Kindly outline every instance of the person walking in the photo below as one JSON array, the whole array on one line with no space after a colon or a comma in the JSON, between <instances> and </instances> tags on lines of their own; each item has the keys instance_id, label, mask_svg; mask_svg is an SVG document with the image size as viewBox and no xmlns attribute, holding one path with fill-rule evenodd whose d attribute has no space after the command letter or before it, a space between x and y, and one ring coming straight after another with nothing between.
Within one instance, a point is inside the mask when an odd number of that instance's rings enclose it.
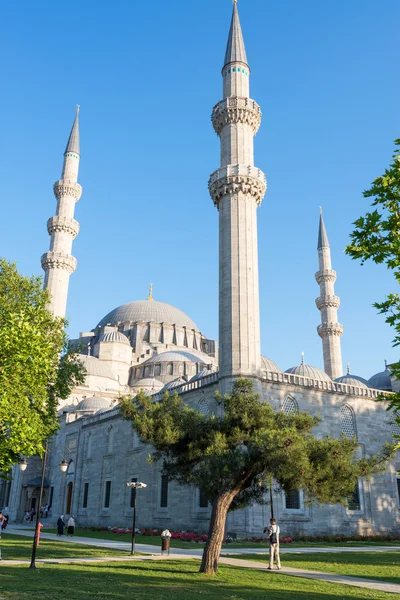
<instances>
[{"instance_id":1,"label":"person walking","mask_svg":"<svg viewBox=\"0 0 400 600\"><path fill-rule=\"evenodd\" d=\"M76 523L74 518L72 514L69 520L68 519L67 528L67 535L70 537L72 537L74 533Z\"/></svg>"},{"instance_id":2,"label":"person walking","mask_svg":"<svg viewBox=\"0 0 400 600\"><path fill-rule=\"evenodd\" d=\"M64 532L65 522L63 521L64 515L62 515L58 518L57 523L57 536L62 536Z\"/></svg>"},{"instance_id":3,"label":"person walking","mask_svg":"<svg viewBox=\"0 0 400 600\"><path fill-rule=\"evenodd\" d=\"M270 526L264 529L264 533L267 533L269 538L269 564L268 568L269 570L273 569L274 559L276 559L277 569L280 570L281 568L280 558L279 551L279 540L280 528L277 524L275 518L270 518Z\"/></svg>"}]
</instances>

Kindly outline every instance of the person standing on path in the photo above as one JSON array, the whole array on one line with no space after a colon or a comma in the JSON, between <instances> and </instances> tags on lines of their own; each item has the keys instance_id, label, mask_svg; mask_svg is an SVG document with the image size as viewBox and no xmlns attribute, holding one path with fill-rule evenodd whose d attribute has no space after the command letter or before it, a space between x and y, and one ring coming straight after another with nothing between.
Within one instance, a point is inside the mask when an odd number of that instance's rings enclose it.
<instances>
[{"instance_id":1,"label":"person standing on path","mask_svg":"<svg viewBox=\"0 0 400 600\"><path fill-rule=\"evenodd\" d=\"M63 520L64 516L64 515L62 515L58 518L57 523L57 536L63 536L65 524Z\"/></svg>"},{"instance_id":2,"label":"person standing on path","mask_svg":"<svg viewBox=\"0 0 400 600\"><path fill-rule=\"evenodd\" d=\"M276 524L276 520L273 518L270 519L270 527L264 529L264 533L268 533L269 541L269 564L268 569L273 569L274 558L276 559L277 569L280 570L281 568L280 558L279 551L279 541L280 527Z\"/></svg>"},{"instance_id":3,"label":"person standing on path","mask_svg":"<svg viewBox=\"0 0 400 600\"><path fill-rule=\"evenodd\" d=\"M67 535L71 537L72 537L74 533L75 525L76 524L73 516L72 514L69 520L68 519L67 528Z\"/></svg>"}]
</instances>

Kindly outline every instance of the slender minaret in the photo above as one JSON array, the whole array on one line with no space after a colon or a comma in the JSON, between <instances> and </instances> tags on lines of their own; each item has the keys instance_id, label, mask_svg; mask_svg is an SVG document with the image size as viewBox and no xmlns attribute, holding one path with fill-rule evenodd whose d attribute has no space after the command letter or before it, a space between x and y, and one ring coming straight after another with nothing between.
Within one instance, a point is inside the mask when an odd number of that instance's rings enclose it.
<instances>
[{"instance_id":1,"label":"slender minaret","mask_svg":"<svg viewBox=\"0 0 400 600\"><path fill-rule=\"evenodd\" d=\"M320 287L320 297L316 299L317 308L321 311L321 324L317 329L319 335L322 339L324 366L324 370L333 380L343 375L340 338L343 333L343 327L338 321L337 313L340 303L340 299L334 293L334 283L336 280L336 273L331 267L331 255L329 243L322 215L322 209L320 209L320 216L318 242L318 248L319 270L316 274L316 279Z\"/></svg>"},{"instance_id":2,"label":"slender minaret","mask_svg":"<svg viewBox=\"0 0 400 600\"><path fill-rule=\"evenodd\" d=\"M266 190L266 179L263 172L254 167L254 137L261 123L261 109L249 96L249 68L236 3L235 1L222 74L223 80L223 100L213 108L212 122L221 144L220 168L212 174L209 183L210 194L219 212L219 331L220 353L220 377L243 376L258 376L260 369L260 332L257 231L257 206L261 204Z\"/></svg>"},{"instance_id":3,"label":"slender minaret","mask_svg":"<svg viewBox=\"0 0 400 600\"><path fill-rule=\"evenodd\" d=\"M50 250L41 257L41 264L45 272L44 287L49 290L51 298L48 308L53 312L55 316L65 317L70 275L75 271L77 261L71 254L73 241L79 231L79 223L73 218L74 214L75 204L81 196L82 188L77 182L80 158L79 135L79 105L76 110L76 114L65 152L61 179L54 184L54 193L57 200L56 216L50 218L47 223L48 232L51 237Z\"/></svg>"}]
</instances>

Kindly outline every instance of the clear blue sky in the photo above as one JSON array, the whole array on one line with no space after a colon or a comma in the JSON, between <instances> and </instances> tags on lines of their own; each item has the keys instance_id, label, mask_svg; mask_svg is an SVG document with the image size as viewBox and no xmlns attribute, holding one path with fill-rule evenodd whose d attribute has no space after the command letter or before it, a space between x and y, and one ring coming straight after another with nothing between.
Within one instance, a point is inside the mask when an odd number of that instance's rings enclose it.
<instances>
[{"instance_id":1,"label":"clear blue sky","mask_svg":"<svg viewBox=\"0 0 400 600\"><path fill-rule=\"evenodd\" d=\"M132 2L124 0L112 3L99 0L61 2L20 0L2 5L2 72L0 158L0 187L3 223L0 254L16 262L23 274L41 273L40 255L48 249L47 219L56 213L51 184L60 177L63 152L72 122L76 103L81 105L81 162L80 181L84 191L74 213L82 227L72 249L79 266L71 278L68 311L71 337L94 327L107 312L118 305L147 297L149 282L153 282L155 298L177 306L189 314L209 338L218 337L218 215L207 192L208 175L219 166L219 144L210 122L211 107L221 99L221 69L232 9L230 0ZM343 301L338 315L345 328L342 343L344 364L349 360L353 372L368 377L382 369L384 359L398 359L398 351L391 348L392 333L371 305L396 287L391 275L373 264L362 267L343 254L354 220L368 208L361 191L390 163L394 138L400 137L400 94L398 30L400 19L399 0L366 0L238 0L251 74L251 94L263 109L263 123L256 140L256 164L267 174L269 189L258 214L262 351L284 369L299 363L302 350L308 363L322 368L321 342L315 331L321 317L313 302L320 292L316 283L318 207L322 204L337 276L336 292Z\"/></svg>"}]
</instances>

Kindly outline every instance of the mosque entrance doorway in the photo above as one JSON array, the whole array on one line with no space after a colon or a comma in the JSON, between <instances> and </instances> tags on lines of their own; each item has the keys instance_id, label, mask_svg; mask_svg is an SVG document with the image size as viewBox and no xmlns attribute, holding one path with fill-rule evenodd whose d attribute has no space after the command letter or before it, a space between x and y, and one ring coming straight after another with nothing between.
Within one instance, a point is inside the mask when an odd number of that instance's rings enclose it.
<instances>
[{"instance_id":1,"label":"mosque entrance doorway","mask_svg":"<svg viewBox=\"0 0 400 600\"><path fill-rule=\"evenodd\" d=\"M73 483L71 482L69 482L67 488L67 496L66 509L65 513L67 514L71 514L72 495L73 491Z\"/></svg>"}]
</instances>

